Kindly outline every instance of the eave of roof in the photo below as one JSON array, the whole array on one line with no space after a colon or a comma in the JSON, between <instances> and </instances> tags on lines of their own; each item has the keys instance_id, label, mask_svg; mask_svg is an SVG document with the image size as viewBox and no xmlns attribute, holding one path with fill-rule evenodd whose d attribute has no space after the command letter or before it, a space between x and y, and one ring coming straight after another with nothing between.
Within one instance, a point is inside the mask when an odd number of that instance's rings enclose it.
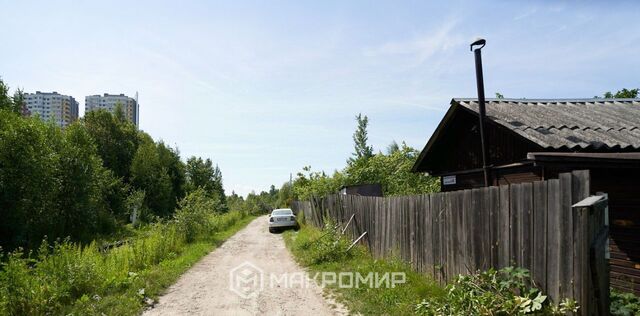
<instances>
[{"instance_id":1,"label":"eave of roof","mask_svg":"<svg viewBox=\"0 0 640 316\"><path fill-rule=\"evenodd\" d=\"M491 122L501 125L526 140L548 150L564 151L604 150L609 151L635 151L640 150L640 99L487 99L487 119ZM423 161L457 110L462 108L477 115L477 98L453 98L449 109L428 141L412 168L412 172L424 172L428 170L418 170ZM534 118L531 125L515 120L508 120L510 112L523 113L524 117ZM496 112L496 107L491 104L500 104L505 110ZM597 112L597 118L590 117L591 112ZM518 106L527 106L526 111L522 111ZM544 111L553 112L544 116ZM623 108L613 106L628 106ZM516 122L521 123L520 127Z\"/></svg>"},{"instance_id":2,"label":"eave of roof","mask_svg":"<svg viewBox=\"0 0 640 316\"><path fill-rule=\"evenodd\" d=\"M527 154L527 159L537 164L570 163L581 163L602 164L606 164L609 166L633 166L636 168L640 168L640 152L610 153L586 153L582 152L578 153L562 152L533 152Z\"/></svg>"},{"instance_id":3,"label":"eave of roof","mask_svg":"<svg viewBox=\"0 0 640 316\"><path fill-rule=\"evenodd\" d=\"M640 99L486 99L487 118L507 128L542 147L551 150L572 150L576 151L593 150L617 151L640 150ZM458 98L452 100L463 107L477 113L478 107L476 99Z\"/></svg>"}]
</instances>

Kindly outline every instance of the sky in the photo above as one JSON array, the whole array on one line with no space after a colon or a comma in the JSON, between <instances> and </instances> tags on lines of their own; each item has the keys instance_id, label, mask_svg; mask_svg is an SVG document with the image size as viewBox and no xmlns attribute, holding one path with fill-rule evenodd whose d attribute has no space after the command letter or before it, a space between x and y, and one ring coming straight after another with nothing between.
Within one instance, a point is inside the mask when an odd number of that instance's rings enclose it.
<instances>
[{"instance_id":1,"label":"sky","mask_svg":"<svg viewBox=\"0 0 640 316\"><path fill-rule=\"evenodd\" d=\"M640 87L640 3L630 1L388 1L0 1L0 77L13 89L20 87L27 92L54 91L76 97L84 114L84 96L105 93L140 95L140 128L156 139L179 148L183 159L194 155L211 159L221 167L226 191L244 194L268 189L272 183L278 187L305 166L329 172L342 168L353 151L352 135L356 125L354 117L359 113L369 116L369 141L377 152L396 140L421 150L455 97L476 97L474 59L468 45L479 36L488 40L483 52L486 94L491 97L497 92L512 98L585 98L620 89Z\"/></svg>"}]
</instances>

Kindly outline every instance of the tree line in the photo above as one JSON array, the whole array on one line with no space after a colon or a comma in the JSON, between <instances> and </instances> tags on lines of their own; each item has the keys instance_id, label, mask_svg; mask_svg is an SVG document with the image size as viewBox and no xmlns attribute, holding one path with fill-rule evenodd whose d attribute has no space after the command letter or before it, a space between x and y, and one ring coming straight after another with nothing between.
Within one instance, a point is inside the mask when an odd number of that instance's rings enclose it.
<instances>
[{"instance_id":1,"label":"tree line","mask_svg":"<svg viewBox=\"0 0 640 316\"><path fill-rule=\"evenodd\" d=\"M295 200L309 200L313 195L317 197L337 193L341 187L345 186L367 184L380 184L384 195L404 195L430 193L440 191L440 185L439 178L420 173L412 173L411 169L417 159L420 152L403 142L399 144L395 141L388 145L384 152L375 153L373 148L368 142L368 127L369 121L366 115L359 114L355 117L356 123L356 129L353 135L354 150L351 156L347 159L345 167L341 170L335 170L332 174L328 174L324 171L313 171L311 166L305 166L291 182L286 182L278 190L273 184L269 191L255 192L250 193L246 199L233 193L228 199L230 205L234 204L234 208L257 212L266 212L278 207L287 207Z\"/></svg>"},{"instance_id":2,"label":"tree line","mask_svg":"<svg viewBox=\"0 0 640 316\"><path fill-rule=\"evenodd\" d=\"M201 188L213 202L218 212L228 211L221 171L210 159L192 157L183 162L178 149L156 140L127 120L120 106L113 114L104 110L90 111L82 118L63 128L35 117L23 117L22 110L25 106L22 91L18 90L10 97L8 88L0 78L0 247L6 250L22 247L32 248L40 244L45 235L50 240L69 237L72 241L87 242L101 235L109 235L131 220L132 213L142 222L156 221L171 217L175 211L179 201L189 193Z\"/></svg>"}]
</instances>

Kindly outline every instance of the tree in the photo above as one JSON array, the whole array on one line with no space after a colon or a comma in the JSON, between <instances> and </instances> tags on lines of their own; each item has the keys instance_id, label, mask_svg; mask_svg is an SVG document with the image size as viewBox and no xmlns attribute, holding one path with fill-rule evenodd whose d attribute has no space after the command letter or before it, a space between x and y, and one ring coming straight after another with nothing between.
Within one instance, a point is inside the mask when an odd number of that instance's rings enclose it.
<instances>
[{"instance_id":1,"label":"tree","mask_svg":"<svg viewBox=\"0 0 640 316\"><path fill-rule=\"evenodd\" d=\"M94 110L86 113L83 122L95 142L99 154L105 167L113 171L115 175L122 178L125 183L129 183L131 170L131 165L138 148L139 140L137 128L131 123L127 121L121 121L105 110Z\"/></svg>"},{"instance_id":2,"label":"tree","mask_svg":"<svg viewBox=\"0 0 640 316\"><path fill-rule=\"evenodd\" d=\"M289 182L285 182L278 191L277 207L289 207L294 199L293 190L292 191L292 186Z\"/></svg>"},{"instance_id":3,"label":"tree","mask_svg":"<svg viewBox=\"0 0 640 316\"><path fill-rule=\"evenodd\" d=\"M145 194L144 205L147 210L158 216L165 217L173 213L176 201L173 199L171 178L162 163L155 144L150 136L141 132L140 139L140 143L131 164L131 184L137 189L142 190Z\"/></svg>"},{"instance_id":4,"label":"tree","mask_svg":"<svg viewBox=\"0 0 640 316\"><path fill-rule=\"evenodd\" d=\"M630 89L622 88L624 89L618 91L614 94L610 93L612 92L607 92L603 94L604 98L638 98L638 94L640 90L640 89L636 88L637 89Z\"/></svg>"},{"instance_id":5,"label":"tree","mask_svg":"<svg viewBox=\"0 0 640 316\"><path fill-rule=\"evenodd\" d=\"M504 95L498 92L496 92L495 95L497 99L504 99Z\"/></svg>"},{"instance_id":6,"label":"tree","mask_svg":"<svg viewBox=\"0 0 640 316\"><path fill-rule=\"evenodd\" d=\"M357 128L353 135L354 145L354 150L353 157L349 159L349 163L353 163L358 160L365 159L365 160L373 156L373 148L367 144L368 140L368 134L367 130L368 122L368 118L365 114L364 118L361 113L356 116L357 124Z\"/></svg>"},{"instance_id":7,"label":"tree","mask_svg":"<svg viewBox=\"0 0 640 316\"><path fill-rule=\"evenodd\" d=\"M386 151L386 152L388 155L398 151L400 150L400 147L396 141L394 140L392 143L387 146Z\"/></svg>"},{"instance_id":8,"label":"tree","mask_svg":"<svg viewBox=\"0 0 640 316\"><path fill-rule=\"evenodd\" d=\"M116 225L109 211L109 205L105 199L108 183L112 181L112 173L103 166L92 138L84 126L76 122L66 127L63 132L64 141L59 144L59 158L56 170L56 176L59 186L59 190L56 195L57 216L50 212L49 214L57 223L44 232L49 236L63 238L70 235L74 240L90 241L97 231L110 230Z\"/></svg>"},{"instance_id":9,"label":"tree","mask_svg":"<svg viewBox=\"0 0 640 316\"><path fill-rule=\"evenodd\" d=\"M171 192L172 200L176 202L176 203L185 197L185 187L186 181L185 168L185 164L181 161L178 149L174 149L166 145L162 142L157 143L157 149L161 165L165 168L171 182L172 188ZM173 207L178 206L175 203Z\"/></svg>"},{"instance_id":10,"label":"tree","mask_svg":"<svg viewBox=\"0 0 640 316\"><path fill-rule=\"evenodd\" d=\"M14 94L12 98L12 109L14 113L21 114L21 116L26 108L26 103L23 90L21 89L17 89Z\"/></svg>"},{"instance_id":11,"label":"tree","mask_svg":"<svg viewBox=\"0 0 640 316\"><path fill-rule=\"evenodd\" d=\"M239 211L246 212L244 198L235 193L235 191L232 191L231 195L227 196L226 198L228 209L234 211Z\"/></svg>"},{"instance_id":12,"label":"tree","mask_svg":"<svg viewBox=\"0 0 640 316\"><path fill-rule=\"evenodd\" d=\"M13 109L13 105L12 100L9 96L9 88L0 77L0 110L4 109L5 110L11 110Z\"/></svg>"},{"instance_id":13,"label":"tree","mask_svg":"<svg viewBox=\"0 0 640 316\"><path fill-rule=\"evenodd\" d=\"M440 191L439 179L425 174L411 172L420 152L408 146L403 141L400 145L394 141L387 147L386 154L381 152L373 155L370 148L366 143L366 135L367 119L358 114L358 128L353 136L356 143L356 152L363 153L359 155L355 154L349 160L347 166L341 171L336 171L330 176L322 171L311 171L311 166L304 167L295 180L291 189L293 199L307 200L313 196L322 196L336 193L340 187L347 185L380 184L385 195L395 195L418 194ZM285 191L283 186L281 192Z\"/></svg>"},{"instance_id":14,"label":"tree","mask_svg":"<svg viewBox=\"0 0 640 316\"><path fill-rule=\"evenodd\" d=\"M24 118L10 110L0 110L0 219L0 246L9 250L19 246L30 247L39 245L45 235L52 240L68 236L77 241L89 241L97 233L107 233L113 228L114 218L110 212L106 190L110 188L114 180L110 172L103 167L94 143L85 127L76 122L63 130L53 124L43 122L36 118Z\"/></svg>"},{"instance_id":15,"label":"tree","mask_svg":"<svg viewBox=\"0 0 640 316\"><path fill-rule=\"evenodd\" d=\"M24 93L22 89L17 89L14 93L12 97L9 96L9 88L0 77L0 110L4 109L21 115L26 107L26 101L25 103Z\"/></svg>"},{"instance_id":16,"label":"tree","mask_svg":"<svg viewBox=\"0 0 640 316\"><path fill-rule=\"evenodd\" d=\"M47 125L35 118L21 119L17 114L13 113L3 100L4 93L0 92L0 101L3 107L0 111L0 219L0 245L5 249L12 249L18 246L25 246L39 242L36 231L41 229L42 224L36 221L42 216L46 215L48 210L54 209L54 204L57 185L55 177L56 155L48 134L53 134ZM0 90L3 85L0 81Z\"/></svg>"},{"instance_id":17,"label":"tree","mask_svg":"<svg viewBox=\"0 0 640 316\"><path fill-rule=\"evenodd\" d=\"M114 111L114 116L117 121L123 123L127 121L127 117L126 117L122 103L119 101L118 101L115 106Z\"/></svg>"},{"instance_id":18,"label":"tree","mask_svg":"<svg viewBox=\"0 0 640 316\"><path fill-rule=\"evenodd\" d=\"M215 199L219 204L219 209L226 211L226 198L223 187L221 171L217 165L214 168L212 161L209 159L204 160L199 157L192 157L187 160L186 168L187 192L192 192L201 187L207 194L211 198Z\"/></svg>"}]
</instances>

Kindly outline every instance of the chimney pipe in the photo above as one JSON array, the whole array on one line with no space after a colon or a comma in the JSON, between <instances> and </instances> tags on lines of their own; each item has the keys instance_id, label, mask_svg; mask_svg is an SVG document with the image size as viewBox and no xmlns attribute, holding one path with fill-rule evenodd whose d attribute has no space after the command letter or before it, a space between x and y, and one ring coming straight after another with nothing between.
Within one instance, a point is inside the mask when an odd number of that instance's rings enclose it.
<instances>
[{"instance_id":1,"label":"chimney pipe","mask_svg":"<svg viewBox=\"0 0 640 316\"><path fill-rule=\"evenodd\" d=\"M482 155L482 159L485 187L490 185L488 150L486 147L486 141L484 131L484 124L486 113L485 104L485 100L482 65L481 50L486 44L486 39L478 39L470 45L470 49L474 52L475 58L476 77L477 83L478 102L479 110L479 126L481 142ZM474 49L474 46L480 46L478 47Z\"/></svg>"}]
</instances>

